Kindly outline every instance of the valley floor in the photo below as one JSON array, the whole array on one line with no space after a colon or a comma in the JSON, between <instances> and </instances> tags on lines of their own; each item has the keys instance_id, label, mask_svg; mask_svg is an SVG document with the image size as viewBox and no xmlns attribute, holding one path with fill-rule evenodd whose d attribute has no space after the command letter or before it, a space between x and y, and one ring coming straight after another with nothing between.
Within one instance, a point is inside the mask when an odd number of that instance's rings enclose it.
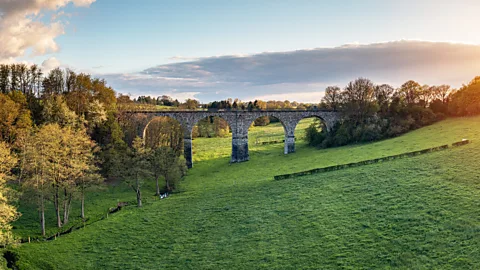
<instances>
[{"instance_id":1,"label":"valley floor","mask_svg":"<svg viewBox=\"0 0 480 270\"><path fill-rule=\"evenodd\" d=\"M194 139L194 166L183 181L179 192L163 200L154 200L152 183L144 188L146 202L143 208L128 207L104 220L100 221L53 241L25 244L16 249L19 257L18 264L21 269L245 269L271 268L276 269L388 268L411 269L480 269L480 172L478 162L480 158L480 117L446 120L396 138L373 143L320 150L308 147L300 140L295 154L283 155L283 144L267 145L254 145L254 136L264 136L265 129L271 129L268 134L281 134L281 126L273 125L253 130L251 136L251 161L238 164L229 164L230 138ZM451 143L466 138L473 142L469 145L405 159L281 181L273 181L274 175L392 155ZM90 194L87 207L87 215L104 215L108 208L123 200L134 200L136 194L120 185ZM22 206L23 217L15 224L15 232L25 237L38 231L36 210L29 206ZM49 226L53 227L53 216L49 216ZM296 132L307 126L307 121Z\"/></svg>"}]
</instances>

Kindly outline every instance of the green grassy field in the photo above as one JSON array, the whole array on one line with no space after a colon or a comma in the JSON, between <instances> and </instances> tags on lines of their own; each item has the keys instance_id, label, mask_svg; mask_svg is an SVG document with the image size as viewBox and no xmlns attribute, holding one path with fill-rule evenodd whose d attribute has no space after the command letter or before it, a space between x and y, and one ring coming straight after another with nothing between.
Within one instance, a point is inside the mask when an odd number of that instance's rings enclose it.
<instances>
[{"instance_id":1,"label":"green grassy field","mask_svg":"<svg viewBox=\"0 0 480 270\"><path fill-rule=\"evenodd\" d=\"M343 268L347 269L384 268L415 269L480 269L480 172L478 166L480 151L480 117L446 120L393 139L367 144L319 150L307 147L304 142L298 141L296 154L283 155L283 144L255 145L253 137L265 135L264 130L281 135L281 126L271 125L265 128L254 128L250 135L250 162L229 165L230 138L194 139L194 166L182 182L179 192L164 200L154 200L152 185L145 187L144 193L147 200L143 208L129 207L105 219L53 241L21 245L17 250L19 257L18 265L25 269L171 269L256 269L261 268L294 269ZM273 181L274 175L386 156L451 143L463 138L473 140L469 145L415 157L372 165L281 181ZM118 201L134 200L135 194L121 185L90 194L86 214L93 217L102 215ZM15 233L25 236L38 230L36 209L23 205L23 217L16 223ZM297 130L297 138L307 124L306 120ZM53 216L49 216L49 228L54 226Z\"/></svg>"}]
</instances>

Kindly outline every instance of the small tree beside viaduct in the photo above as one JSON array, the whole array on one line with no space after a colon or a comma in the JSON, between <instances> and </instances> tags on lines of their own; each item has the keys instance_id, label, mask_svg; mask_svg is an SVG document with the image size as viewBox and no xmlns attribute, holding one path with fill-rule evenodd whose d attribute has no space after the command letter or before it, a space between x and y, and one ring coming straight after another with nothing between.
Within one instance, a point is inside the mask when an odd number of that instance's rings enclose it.
<instances>
[{"instance_id":1,"label":"small tree beside viaduct","mask_svg":"<svg viewBox=\"0 0 480 270\"><path fill-rule=\"evenodd\" d=\"M156 117L170 117L177 120L183 128L184 148L184 153L188 169L193 166L192 157L192 131L197 122L207 117L216 116L225 119L232 131L232 146L231 163L249 161L248 138L248 131L250 126L257 118L265 116L271 116L277 118L283 124L285 135L285 141L284 154L295 152L295 138L294 131L299 121L305 118L314 117L320 118L329 131L340 118L340 113L332 111L315 110L307 111L287 110L281 111L277 110L255 111L239 111L130 111L129 114L145 114L147 118L143 125L139 127L138 134L141 138L145 138L147 128L152 119Z\"/></svg>"}]
</instances>

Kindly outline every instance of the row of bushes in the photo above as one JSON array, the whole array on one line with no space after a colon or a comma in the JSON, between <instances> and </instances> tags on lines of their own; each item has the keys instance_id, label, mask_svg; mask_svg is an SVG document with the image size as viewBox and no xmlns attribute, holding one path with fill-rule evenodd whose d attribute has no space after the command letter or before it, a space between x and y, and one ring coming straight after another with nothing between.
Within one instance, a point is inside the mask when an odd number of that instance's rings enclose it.
<instances>
[{"instance_id":1,"label":"row of bushes","mask_svg":"<svg viewBox=\"0 0 480 270\"><path fill-rule=\"evenodd\" d=\"M434 114L431 109L413 105L394 109L395 104L391 103L392 111L383 114L379 113L360 121L351 116L347 115L344 117L343 121L334 126L330 132L325 129L319 121L317 121L307 128L305 138L309 145L324 148L341 146L353 143L357 143L370 142L395 137L408 132L433 123L446 117L441 113Z\"/></svg>"},{"instance_id":2,"label":"row of bushes","mask_svg":"<svg viewBox=\"0 0 480 270\"><path fill-rule=\"evenodd\" d=\"M434 147L421 150L394 155L380 158L351 163L331 166L320 168L294 173L274 176L274 180L280 180L292 178L314 174L332 171L342 170L343 169L361 166L371 164L402 158L415 156L417 155L443 150L449 148L449 145L442 145L440 146ZM458 142L453 143L452 146L459 146L464 145L469 143L469 140L463 140Z\"/></svg>"}]
</instances>

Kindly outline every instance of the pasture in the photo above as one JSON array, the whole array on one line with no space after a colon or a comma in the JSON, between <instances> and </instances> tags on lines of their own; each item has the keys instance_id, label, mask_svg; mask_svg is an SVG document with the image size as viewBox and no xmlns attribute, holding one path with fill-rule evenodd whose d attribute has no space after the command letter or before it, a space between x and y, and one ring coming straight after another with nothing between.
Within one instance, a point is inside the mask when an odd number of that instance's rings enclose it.
<instances>
[{"instance_id":1,"label":"pasture","mask_svg":"<svg viewBox=\"0 0 480 270\"><path fill-rule=\"evenodd\" d=\"M480 155L480 117L445 120L392 139L372 143L320 150L306 146L300 139L303 131L311 121L305 119L297 129L297 152L289 155L283 155L283 144L259 145L254 143L257 136L283 137L282 127L278 124L253 128L250 133L250 162L229 165L231 138L198 138L194 140L194 166L182 182L178 192L163 200L154 199L153 181L147 181L143 191L146 200L143 208L129 206L106 218L52 241L23 244L14 250L18 253L18 266L24 269L255 269L263 268L292 269L342 268L347 269L384 268L415 269L478 269L480 265L480 174L478 166ZM281 181L273 181L274 175L398 154L451 143L463 138L471 139L472 143L461 147L400 160ZM121 201L133 201L136 193L120 184L90 193L87 202L87 216L93 220L105 215L108 208ZM22 205L20 209L23 215L15 224L15 233L24 237L38 235L37 212L32 206ZM47 211L49 233L55 233L53 211ZM79 215L79 207L74 206L71 217Z\"/></svg>"}]
</instances>

